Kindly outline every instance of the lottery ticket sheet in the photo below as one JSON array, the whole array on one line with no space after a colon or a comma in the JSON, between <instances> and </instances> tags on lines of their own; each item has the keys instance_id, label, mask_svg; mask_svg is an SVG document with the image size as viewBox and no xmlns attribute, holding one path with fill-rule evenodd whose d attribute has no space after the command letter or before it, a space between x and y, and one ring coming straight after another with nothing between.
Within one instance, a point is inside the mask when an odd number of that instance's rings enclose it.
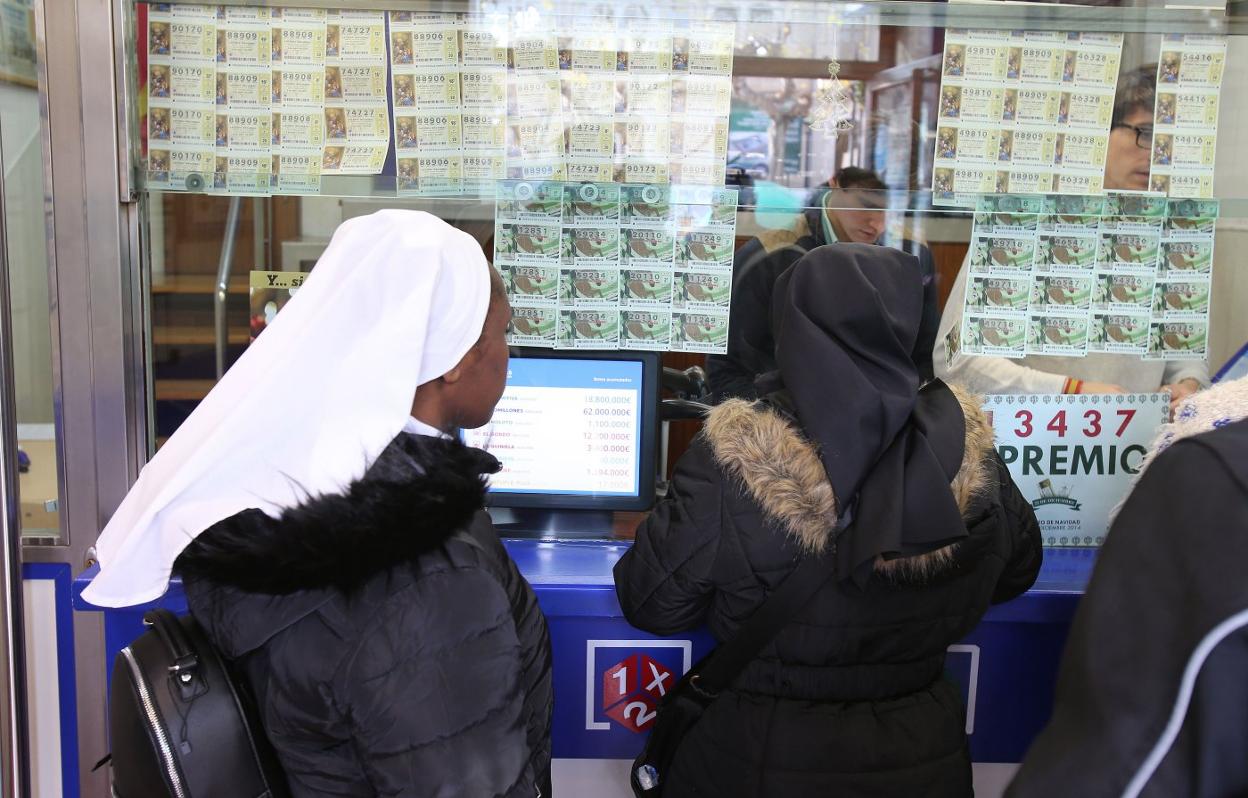
<instances>
[{"instance_id":1,"label":"lottery ticket sheet","mask_svg":"<svg viewBox=\"0 0 1248 798\"><path fill-rule=\"evenodd\" d=\"M960 195L1003 193L1022 194L1100 194L1103 189L1103 177L1123 40L1120 34L1037 31L948 30L943 58L933 176L934 203L961 204Z\"/></svg>"},{"instance_id":2,"label":"lottery ticket sheet","mask_svg":"<svg viewBox=\"0 0 1248 798\"><path fill-rule=\"evenodd\" d=\"M326 145L326 70L328 42L328 12L324 10L300 9L271 9L270 16L272 43L270 101L272 116L272 166L270 176L270 191L275 194L299 194L319 191L321 171Z\"/></svg>"},{"instance_id":3,"label":"lottery ticket sheet","mask_svg":"<svg viewBox=\"0 0 1248 798\"><path fill-rule=\"evenodd\" d=\"M1133 355L1148 359L1206 358L1214 232L1218 211L1217 200L1169 198L1160 195L1112 193L1105 197L1070 195L981 197L975 213L962 327L954 337L960 354L1019 358L1034 354L1078 356L1093 352Z\"/></svg>"},{"instance_id":4,"label":"lottery ticket sheet","mask_svg":"<svg viewBox=\"0 0 1248 798\"><path fill-rule=\"evenodd\" d=\"M218 43L217 6L155 4L149 7L145 42L148 52L147 177L148 184L167 190L202 190L214 182L217 160L216 131L218 103L224 108L224 84L217 81ZM221 57L224 62L224 39L220 39Z\"/></svg>"},{"instance_id":5,"label":"lottery ticket sheet","mask_svg":"<svg viewBox=\"0 0 1248 798\"><path fill-rule=\"evenodd\" d=\"M391 122L388 108L386 19L383 12L202 5L150 4L145 37L148 54L148 184L164 189L264 195L271 193L316 193L323 174L378 174L390 148Z\"/></svg>"},{"instance_id":6,"label":"lottery ticket sheet","mask_svg":"<svg viewBox=\"0 0 1248 798\"><path fill-rule=\"evenodd\" d=\"M1175 197L1208 198L1213 196L1214 171L1221 84L1225 70L1227 43L1224 36L1188 34L1163 35L1158 62L1157 85L1154 114L1154 133L1150 159L1149 190Z\"/></svg>"},{"instance_id":7,"label":"lottery ticket sheet","mask_svg":"<svg viewBox=\"0 0 1248 798\"><path fill-rule=\"evenodd\" d=\"M385 12L345 10L330 10L327 17L326 52L324 72L324 122L325 140L321 168L322 174L377 174L381 172L390 144L390 116L387 98L387 50Z\"/></svg>"},{"instance_id":8,"label":"lottery ticket sheet","mask_svg":"<svg viewBox=\"0 0 1248 798\"><path fill-rule=\"evenodd\" d=\"M513 345L566 348L663 350L726 353L737 204L737 190L690 186L507 180L498 185L494 264L503 278L514 310L508 338Z\"/></svg>"}]
</instances>

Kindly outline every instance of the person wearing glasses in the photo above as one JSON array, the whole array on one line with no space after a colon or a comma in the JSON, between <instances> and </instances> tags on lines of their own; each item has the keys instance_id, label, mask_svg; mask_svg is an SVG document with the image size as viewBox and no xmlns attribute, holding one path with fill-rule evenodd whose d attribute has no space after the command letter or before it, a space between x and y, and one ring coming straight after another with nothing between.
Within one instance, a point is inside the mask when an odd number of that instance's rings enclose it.
<instances>
[{"instance_id":1,"label":"person wearing glasses","mask_svg":"<svg viewBox=\"0 0 1248 798\"><path fill-rule=\"evenodd\" d=\"M1146 361L1137 357L1109 354L1090 354L1084 357L1067 357L1032 355L1019 359L992 357L961 357L950 364L946 340L950 332L961 327L968 260L964 262L946 305L936 339L933 359L936 376L983 394L1138 393L1169 390L1173 406L1210 383L1208 367L1204 360ZM1145 65L1121 76L1113 112L1104 177L1105 190L1143 191L1149 188L1150 157L1153 147L1154 100L1156 92L1156 65Z\"/></svg>"}]
</instances>

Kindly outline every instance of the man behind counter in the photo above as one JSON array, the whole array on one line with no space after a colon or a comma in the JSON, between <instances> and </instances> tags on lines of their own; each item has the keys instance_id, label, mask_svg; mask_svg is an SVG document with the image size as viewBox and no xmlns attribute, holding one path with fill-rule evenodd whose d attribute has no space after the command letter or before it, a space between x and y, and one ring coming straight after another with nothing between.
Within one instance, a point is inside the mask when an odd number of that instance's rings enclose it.
<instances>
[{"instance_id":1,"label":"man behind counter","mask_svg":"<svg viewBox=\"0 0 1248 798\"><path fill-rule=\"evenodd\" d=\"M777 369L771 325L772 290L778 276L814 247L841 242L878 244L885 230L885 183L872 171L848 166L813 194L807 208L797 219L795 229L775 231L752 240L736 252L727 355L710 355L707 360L709 383L717 401L732 397L756 399L755 377ZM932 354L940 318L933 257L926 246L907 239L898 248L918 258L924 285L923 313L913 357L923 380L933 377Z\"/></svg>"},{"instance_id":2,"label":"man behind counter","mask_svg":"<svg viewBox=\"0 0 1248 798\"><path fill-rule=\"evenodd\" d=\"M1210 383L1206 360L1144 361L1137 357L1109 354L1090 354L1084 357L1030 356L1016 360L998 357L964 356L948 365L946 338L951 330L961 327L967 265L965 260L947 302L936 340L934 356L936 376L986 394L1006 394L1109 393L1171 391L1172 406ZM1142 191L1148 188L1157 66L1147 65L1122 75L1115 100L1104 178L1104 189Z\"/></svg>"}]
</instances>

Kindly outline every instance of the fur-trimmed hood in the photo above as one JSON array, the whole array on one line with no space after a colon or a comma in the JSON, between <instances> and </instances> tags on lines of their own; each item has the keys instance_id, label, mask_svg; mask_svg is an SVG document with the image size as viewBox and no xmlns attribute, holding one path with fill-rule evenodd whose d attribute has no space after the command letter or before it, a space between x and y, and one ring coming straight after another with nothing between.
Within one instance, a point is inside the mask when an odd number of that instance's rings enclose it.
<instances>
[{"instance_id":1,"label":"fur-trimmed hood","mask_svg":"<svg viewBox=\"0 0 1248 798\"><path fill-rule=\"evenodd\" d=\"M716 407L708 417L703 433L718 466L742 485L768 519L779 525L805 552L822 553L833 541L839 509L836 496L823 468L816 446L804 437L796 425L767 403L730 400ZM990 485L989 467L993 450L993 432L978 397L950 386L961 406L966 420L966 445L962 465L951 485L960 510L966 515L975 497ZM929 566L949 556L952 546L920 557ZM877 570L888 571L905 568L903 559L877 563Z\"/></svg>"},{"instance_id":2,"label":"fur-trimmed hood","mask_svg":"<svg viewBox=\"0 0 1248 798\"><path fill-rule=\"evenodd\" d=\"M328 588L351 592L380 572L436 548L456 532L467 527L484 505L487 475L499 471L499 462L489 454L454 441L401 433L363 476L340 494L311 497L274 519L257 510L248 510L217 523L197 537L177 559L175 573L247 592L276 595Z\"/></svg>"}]
</instances>

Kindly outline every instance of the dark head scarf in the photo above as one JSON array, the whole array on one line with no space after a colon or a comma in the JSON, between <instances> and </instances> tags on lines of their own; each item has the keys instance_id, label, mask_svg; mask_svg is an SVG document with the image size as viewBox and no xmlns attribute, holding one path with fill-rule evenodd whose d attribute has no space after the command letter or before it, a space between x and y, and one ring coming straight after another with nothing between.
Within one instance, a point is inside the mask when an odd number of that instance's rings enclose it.
<instances>
[{"instance_id":1,"label":"dark head scarf","mask_svg":"<svg viewBox=\"0 0 1248 798\"><path fill-rule=\"evenodd\" d=\"M852 521L837 539L836 574L865 585L876 557L910 556L931 551L968 534L949 484L961 465L965 444L965 419L956 396L939 380L920 387L919 372L911 357L922 313L923 285L917 258L890 248L863 244L836 244L812 250L778 278L772 304L779 380L805 433L816 445L841 510L852 509Z\"/></svg>"}]
</instances>

